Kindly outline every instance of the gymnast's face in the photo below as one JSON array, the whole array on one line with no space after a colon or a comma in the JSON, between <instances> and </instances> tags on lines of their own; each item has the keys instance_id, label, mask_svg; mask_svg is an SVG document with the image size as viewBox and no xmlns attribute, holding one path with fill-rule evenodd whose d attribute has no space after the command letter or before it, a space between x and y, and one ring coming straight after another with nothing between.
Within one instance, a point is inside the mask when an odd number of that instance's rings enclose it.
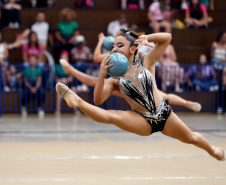
<instances>
[{"instance_id":1,"label":"gymnast's face","mask_svg":"<svg viewBox=\"0 0 226 185\"><path fill-rule=\"evenodd\" d=\"M124 55L129 59L131 55L133 55L134 54L133 49L134 51L133 47L130 46L130 41L126 40L126 38L122 36L119 36L115 37L113 46L112 53L120 53Z\"/></svg>"}]
</instances>

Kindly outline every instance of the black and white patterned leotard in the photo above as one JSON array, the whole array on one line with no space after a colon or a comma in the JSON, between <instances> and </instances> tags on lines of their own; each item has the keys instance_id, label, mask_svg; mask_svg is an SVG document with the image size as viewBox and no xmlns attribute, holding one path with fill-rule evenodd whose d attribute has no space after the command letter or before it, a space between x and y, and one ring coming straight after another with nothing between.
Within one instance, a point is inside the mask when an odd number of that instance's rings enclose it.
<instances>
[{"instance_id":1,"label":"black and white patterned leotard","mask_svg":"<svg viewBox=\"0 0 226 185\"><path fill-rule=\"evenodd\" d=\"M159 104L157 109L156 105L153 92L154 86L153 81L154 75L145 68L143 66L143 60L138 60L140 61L135 61L132 67L132 70L129 70L123 77L119 78L119 87L121 92L134 111L135 111L145 118L152 128L152 133L160 131L162 131L164 128L166 121L170 114L172 109L171 108L168 103L168 100L164 100L164 98Z\"/></svg>"}]
</instances>

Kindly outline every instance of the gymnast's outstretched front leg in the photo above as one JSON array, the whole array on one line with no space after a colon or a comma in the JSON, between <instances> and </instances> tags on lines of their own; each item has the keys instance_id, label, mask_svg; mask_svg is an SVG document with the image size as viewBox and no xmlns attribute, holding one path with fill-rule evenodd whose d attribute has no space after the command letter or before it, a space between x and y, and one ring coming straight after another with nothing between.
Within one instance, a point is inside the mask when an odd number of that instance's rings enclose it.
<instances>
[{"instance_id":1,"label":"gymnast's outstretched front leg","mask_svg":"<svg viewBox=\"0 0 226 185\"><path fill-rule=\"evenodd\" d=\"M96 106L90 104L83 100L65 85L61 83L57 83L56 88L57 93L66 101L69 107L74 108L78 108L88 116L92 119L97 122L109 124L113 124L122 129L126 131L134 133L139 135L146 136L150 135L152 131L152 129L150 125L141 115L133 111L108 110L105 110Z\"/></svg>"}]
</instances>

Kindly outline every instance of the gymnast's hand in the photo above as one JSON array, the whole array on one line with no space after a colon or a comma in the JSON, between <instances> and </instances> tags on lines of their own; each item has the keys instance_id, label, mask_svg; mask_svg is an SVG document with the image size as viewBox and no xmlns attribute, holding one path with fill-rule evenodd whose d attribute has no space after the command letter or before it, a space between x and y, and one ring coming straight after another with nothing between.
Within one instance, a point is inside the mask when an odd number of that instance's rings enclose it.
<instances>
[{"instance_id":1,"label":"gymnast's hand","mask_svg":"<svg viewBox=\"0 0 226 185\"><path fill-rule=\"evenodd\" d=\"M150 47L154 48L153 47L149 42L148 43L147 36L145 35L141 35L140 38L139 36L137 40L136 38L136 42L135 40L134 44L138 44L137 50L138 49L142 46L144 45Z\"/></svg>"},{"instance_id":2,"label":"gymnast's hand","mask_svg":"<svg viewBox=\"0 0 226 185\"><path fill-rule=\"evenodd\" d=\"M105 36L102 32L98 35L98 41L102 43L103 43L106 37Z\"/></svg>"},{"instance_id":3,"label":"gymnast's hand","mask_svg":"<svg viewBox=\"0 0 226 185\"><path fill-rule=\"evenodd\" d=\"M107 65L111 58L109 55L111 54L108 54L103 60L101 64L100 69L99 77L103 77L104 78L107 74L109 68L113 66L113 64Z\"/></svg>"}]
</instances>

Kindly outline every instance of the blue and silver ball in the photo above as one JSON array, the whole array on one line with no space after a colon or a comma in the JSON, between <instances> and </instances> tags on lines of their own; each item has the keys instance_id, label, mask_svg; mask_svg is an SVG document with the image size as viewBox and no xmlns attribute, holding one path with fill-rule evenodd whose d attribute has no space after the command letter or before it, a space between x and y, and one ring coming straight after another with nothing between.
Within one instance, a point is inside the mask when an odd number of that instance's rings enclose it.
<instances>
[{"instance_id":1,"label":"blue and silver ball","mask_svg":"<svg viewBox=\"0 0 226 185\"><path fill-rule=\"evenodd\" d=\"M129 67L129 62L126 56L120 53L114 53L110 55L111 58L109 62L108 61L108 65L112 64L113 63L114 65L108 69L108 74L113 77L120 77L124 75L128 71Z\"/></svg>"},{"instance_id":2,"label":"blue and silver ball","mask_svg":"<svg viewBox=\"0 0 226 185\"><path fill-rule=\"evenodd\" d=\"M103 48L109 51L111 51L113 48L114 41L114 37L112 36L106 36L106 37L103 43Z\"/></svg>"}]
</instances>

